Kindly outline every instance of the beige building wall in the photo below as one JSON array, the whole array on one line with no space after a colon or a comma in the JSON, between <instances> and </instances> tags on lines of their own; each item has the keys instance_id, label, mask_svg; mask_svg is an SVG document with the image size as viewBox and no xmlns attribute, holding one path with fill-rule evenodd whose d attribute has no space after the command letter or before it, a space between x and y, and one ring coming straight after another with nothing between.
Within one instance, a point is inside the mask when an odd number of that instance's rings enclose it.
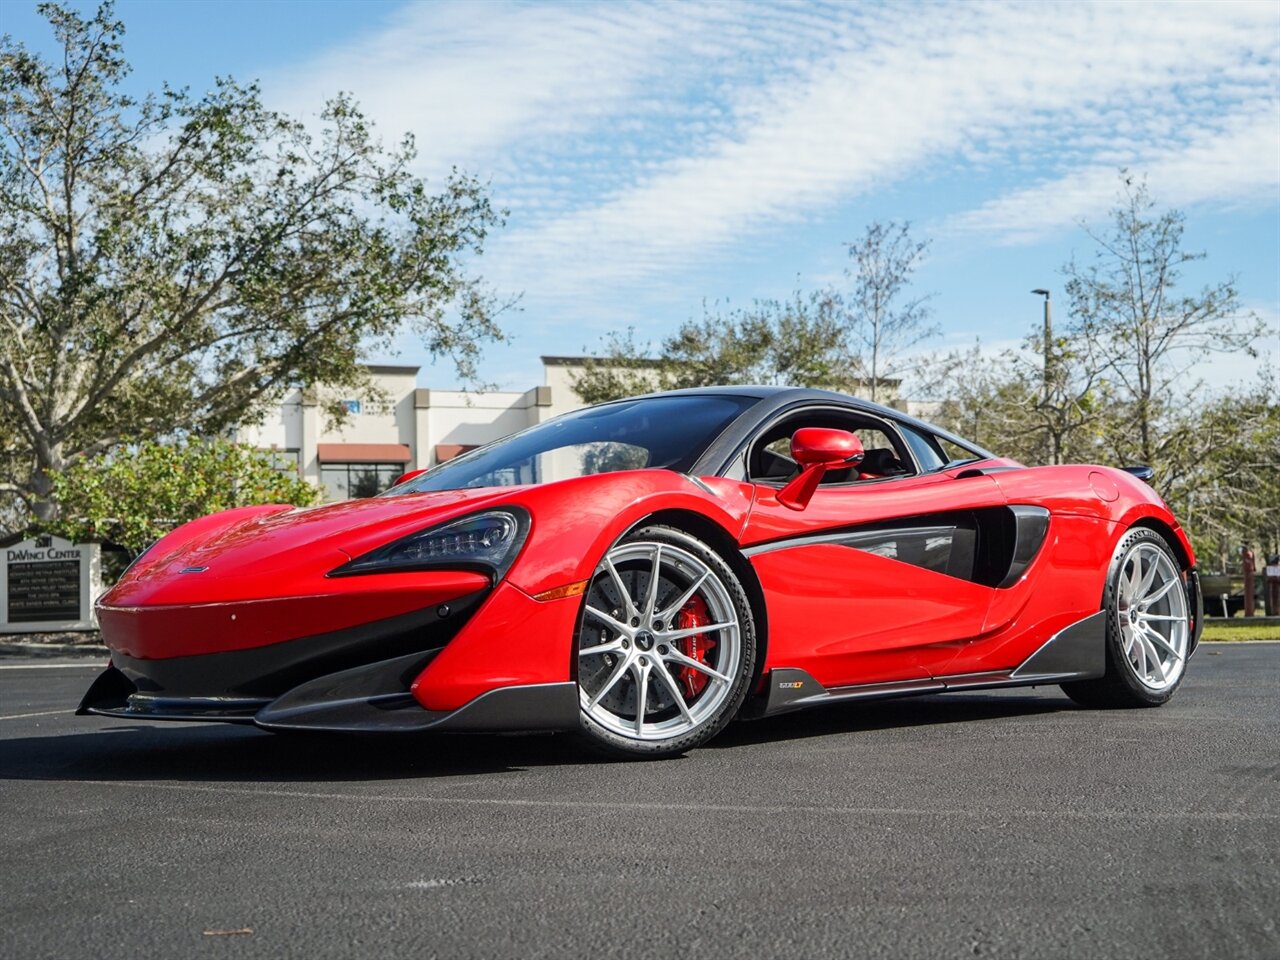
<instances>
[{"instance_id":1,"label":"beige building wall","mask_svg":"<svg viewBox=\"0 0 1280 960\"><path fill-rule=\"evenodd\" d=\"M469 449L501 438L581 406L562 367L550 378L560 386L557 391L544 384L525 391L470 392L433 390L417 386L419 367L375 365L368 368L379 397L348 396L327 388L310 391L293 390L258 424L240 428L234 435L237 440L274 452L282 468L293 464L301 476L314 484L330 486L333 499L343 491L331 483L340 472L384 487L402 472L437 465ZM329 424L323 407L333 400L348 405L349 415L342 424Z\"/></svg>"},{"instance_id":2,"label":"beige building wall","mask_svg":"<svg viewBox=\"0 0 1280 960\"><path fill-rule=\"evenodd\" d=\"M588 358L543 356L544 384L525 391L466 392L428 389L417 386L420 370L417 366L374 365L367 367L380 397L347 396L322 387L314 393L292 390L259 424L238 429L234 438L274 452L282 468L292 467L313 484L326 486L331 498L369 494L374 486L382 490L404 471L435 466L466 450L488 443L584 406L572 383ZM351 413L341 425L327 424L323 404L334 401L346 403ZM901 402L892 388L887 401L914 414L929 416L925 405ZM576 468L575 451L564 451L566 469ZM557 472L554 461L542 465L550 476Z\"/></svg>"}]
</instances>

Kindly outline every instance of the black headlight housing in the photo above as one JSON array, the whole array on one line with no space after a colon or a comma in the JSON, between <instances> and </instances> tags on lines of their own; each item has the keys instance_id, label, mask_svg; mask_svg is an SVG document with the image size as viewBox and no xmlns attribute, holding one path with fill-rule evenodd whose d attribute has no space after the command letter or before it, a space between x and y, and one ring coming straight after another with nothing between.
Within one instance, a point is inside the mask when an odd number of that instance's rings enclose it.
<instances>
[{"instance_id":1,"label":"black headlight housing","mask_svg":"<svg viewBox=\"0 0 1280 960\"><path fill-rule=\"evenodd\" d=\"M527 538L530 522L528 513L520 507L504 506L484 510L415 532L360 556L330 572L328 576L346 576L377 573L439 569L476 571L489 574L495 584L505 575Z\"/></svg>"}]
</instances>

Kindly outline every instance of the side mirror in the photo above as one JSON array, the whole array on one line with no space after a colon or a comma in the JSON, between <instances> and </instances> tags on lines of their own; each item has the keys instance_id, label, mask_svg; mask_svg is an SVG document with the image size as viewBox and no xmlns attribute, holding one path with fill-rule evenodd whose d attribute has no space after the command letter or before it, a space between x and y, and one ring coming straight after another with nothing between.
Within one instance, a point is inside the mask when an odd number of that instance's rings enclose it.
<instances>
[{"instance_id":1,"label":"side mirror","mask_svg":"<svg viewBox=\"0 0 1280 960\"><path fill-rule=\"evenodd\" d=\"M858 436L843 430L811 427L798 429L791 439L790 450L792 458L801 466L801 472L779 491L776 499L789 509L802 510L806 508L827 469L858 465L866 454Z\"/></svg>"},{"instance_id":2,"label":"side mirror","mask_svg":"<svg viewBox=\"0 0 1280 960\"><path fill-rule=\"evenodd\" d=\"M395 482L392 486L397 486L410 480L428 471L427 468L420 468L402 474Z\"/></svg>"}]
</instances>

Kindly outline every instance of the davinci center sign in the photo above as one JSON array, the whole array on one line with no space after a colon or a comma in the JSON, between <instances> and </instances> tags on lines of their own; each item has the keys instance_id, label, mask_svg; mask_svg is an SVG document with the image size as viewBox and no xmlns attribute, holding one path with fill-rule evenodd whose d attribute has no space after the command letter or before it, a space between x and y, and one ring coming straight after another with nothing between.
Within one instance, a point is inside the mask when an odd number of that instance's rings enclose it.
<instances>
[{"instance_id":1,"label":"davinci center sign","mask_svg":"<svg viewBox=\"0 0 1280 960\"><path fill-rule=\"evenodd\" d=\"M89 630L98 628L93 604L101 590L99 547L95 544L74 544L58 537L46 536L13 544L0 550L0 633L15 633Z\"/></svg>"}]
</instances>

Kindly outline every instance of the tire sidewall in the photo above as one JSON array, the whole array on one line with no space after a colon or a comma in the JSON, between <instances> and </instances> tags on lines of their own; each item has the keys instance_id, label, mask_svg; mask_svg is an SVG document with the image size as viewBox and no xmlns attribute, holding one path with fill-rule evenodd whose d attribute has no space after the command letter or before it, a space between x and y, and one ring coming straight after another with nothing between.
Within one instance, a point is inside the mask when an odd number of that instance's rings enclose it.
<instances>
[{"instance_id":1,"label":"tire sidewall","mask_svg":"<svg viewBox=\"0 0 1280 960\"><path fill-rule=\"evenodd\" d=\"M738 616L741 653L731 692L714 716L694 730L667 740L648 742L623 737L601 726L583 710L579 711L579 731L589 744L610 754L654 758L677 755L704 743L722 731L738 712L747 695L755 669L758 645L751 605L739 580L722 556L701 540L676 528L660 525L647 525L628 532L610 546L609 551L621 545L637 542L659 543L678 547L692 553L705 563L720 580L728 594ZM580 614L573 645L576 676L576 660L584 617ZM583 613L591 591L583 592Z\"/></svg>"}]
</instances>

